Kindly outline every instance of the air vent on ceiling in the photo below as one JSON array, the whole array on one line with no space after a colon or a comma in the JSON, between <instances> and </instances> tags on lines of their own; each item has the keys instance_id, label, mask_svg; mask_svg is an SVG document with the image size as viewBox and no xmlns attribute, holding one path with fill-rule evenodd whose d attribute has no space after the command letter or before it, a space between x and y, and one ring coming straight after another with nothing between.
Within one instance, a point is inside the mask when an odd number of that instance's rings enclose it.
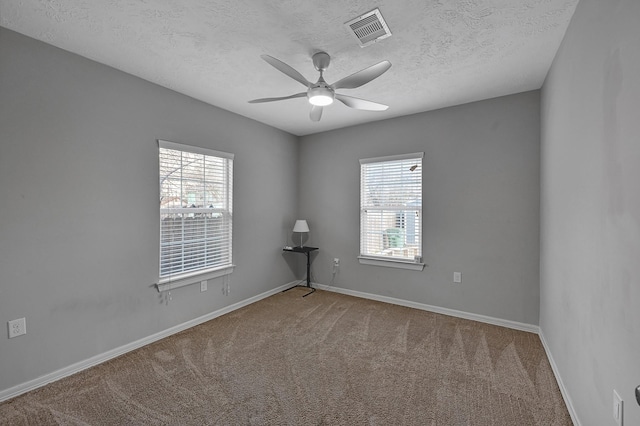
<instances>
[{"instance_id":1,"label":"air vent on ceiling","mask_svg":"<svg viewBox=\"0 0 640 426\"><path fill-rule=\"evenodd\" d=\"M350 32L354 34L360 43L360 47L365 47L369 45L392 35L378 8L345 23Z\"/></svg>"}]
</instances>

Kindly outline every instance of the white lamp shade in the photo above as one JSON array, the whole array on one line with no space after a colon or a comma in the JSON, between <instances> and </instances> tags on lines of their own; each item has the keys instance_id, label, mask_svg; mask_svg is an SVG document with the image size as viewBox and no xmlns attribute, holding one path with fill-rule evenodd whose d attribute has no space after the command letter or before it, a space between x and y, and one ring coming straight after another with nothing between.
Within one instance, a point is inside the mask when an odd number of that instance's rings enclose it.
<instances>
[{"instance_id":1,"label":"white lamp shade","mask_svg":"<svg viewBox=\"0 0 640 426\"><path fill-rule=\"evenodd\" d=\"M306 220L296 220L293 230L293 232L308 232L310 231Z\"/></svg>"}]
</instances>

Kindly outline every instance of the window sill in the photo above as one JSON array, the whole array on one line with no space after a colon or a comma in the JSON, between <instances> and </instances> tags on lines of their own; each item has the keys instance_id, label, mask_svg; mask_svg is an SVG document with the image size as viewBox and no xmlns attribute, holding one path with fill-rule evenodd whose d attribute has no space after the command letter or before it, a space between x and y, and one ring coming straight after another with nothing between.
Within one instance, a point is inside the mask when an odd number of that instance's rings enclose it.
<instances>
[{"instance_id":1,"label":"window sill","mask_svg":"<svg viewBox=\"0 0 640 426\"><path fill-rule=\"evenodd\" d=\"M229 275L233 272L235 265L228 265L223 267L187 274L164 278L160 279L156 286L159 292L167 291L201 282L207 280Z\"/></svg>"},{"instance_id":2,"label":"window sill","mask_svg":"<svg viewBox=\"0 0 640 426\"><path fill-rule=\"evenodd\" d=\"M359 256L358 258L360 264L394 268L410 270L422 271L426 265L423 263L414 262L396 259L390 259L370 257Z\"/></svg>"}]
</instances>

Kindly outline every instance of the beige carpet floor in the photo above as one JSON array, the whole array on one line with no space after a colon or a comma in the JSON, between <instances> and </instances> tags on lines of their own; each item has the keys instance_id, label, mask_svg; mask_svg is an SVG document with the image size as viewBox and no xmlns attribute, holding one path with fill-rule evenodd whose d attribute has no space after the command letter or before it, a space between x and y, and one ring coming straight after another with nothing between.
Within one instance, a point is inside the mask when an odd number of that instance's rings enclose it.
<instances>
[{"instance_id":1,"label":"beige carpet floor","mask_svg":"<svg viewBox=\"0 0 640 426\"><path fill-rule=\"evenodd\" d=\"M295 289L271 297L102 364L0 404L0 424L19 425L111 425L157 424L186 425L572 425L538 335L408 308L322 291L302 299L305 289Z\"/></svg>"}]
</instances>

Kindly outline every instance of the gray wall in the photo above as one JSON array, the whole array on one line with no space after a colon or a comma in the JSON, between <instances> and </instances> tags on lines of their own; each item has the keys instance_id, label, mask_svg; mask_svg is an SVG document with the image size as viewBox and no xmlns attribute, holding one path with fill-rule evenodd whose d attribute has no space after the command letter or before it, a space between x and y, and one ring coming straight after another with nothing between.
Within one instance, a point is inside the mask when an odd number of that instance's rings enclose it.
<instances>
[{"instance_id":1,"label":"gray wall","mask_svg":"<svg viewBox=\"0 0 640 426\"><path fill-rule=\"evenodd\" d=\"M309 245L321 247L312 267L314 281L348 289L531 324L538 324L539 292L539 90L505 97L308 136L301 138L300 157L299 217L308 219L311 232ZM359 158L425 151L423 170L423 259L429 266L420 272L359 264ZM333 278L331 262L336 257L341 259L340 273ZM463 272L463 284L452 284L453 271Z\"/></svg>"},{"instance_id":2,"label":"gray wall","mask_svg":"<svg viewBox=\"0 0 640 426\"><path fill-rule=\"evenodd\" d=\"M26 316L28 334L8 341L5 327L0 338L0 390L6 389L266 291L293 280L295 276L281 252L284 237L290 234L297 206L297 137L205 104L105 66L0 28L0 323ZM197 285L174 290L168 305L151 285L157 281L159 226L157 138L235 153L234 262L237 266L231 277L231 296L221 295L222 280L210 280L208 292L202 293Z\"/></svg>"},{"instance_id":3,"label":"gray wall","mask_svg":"<svg viewBox=\"0 0 640 426\"><path fill-rule=\"evenodd\" d=\"M636 0L601 1L581 0L543 88L542 100L541 241L541 305L540 326L581 422L586 425L612 425L612 389L616 389L625 401L625 425L640 425L640 409L633 395L633 388L640 384L640 40L640 3Z\"/></svg>"}]
</instances>

